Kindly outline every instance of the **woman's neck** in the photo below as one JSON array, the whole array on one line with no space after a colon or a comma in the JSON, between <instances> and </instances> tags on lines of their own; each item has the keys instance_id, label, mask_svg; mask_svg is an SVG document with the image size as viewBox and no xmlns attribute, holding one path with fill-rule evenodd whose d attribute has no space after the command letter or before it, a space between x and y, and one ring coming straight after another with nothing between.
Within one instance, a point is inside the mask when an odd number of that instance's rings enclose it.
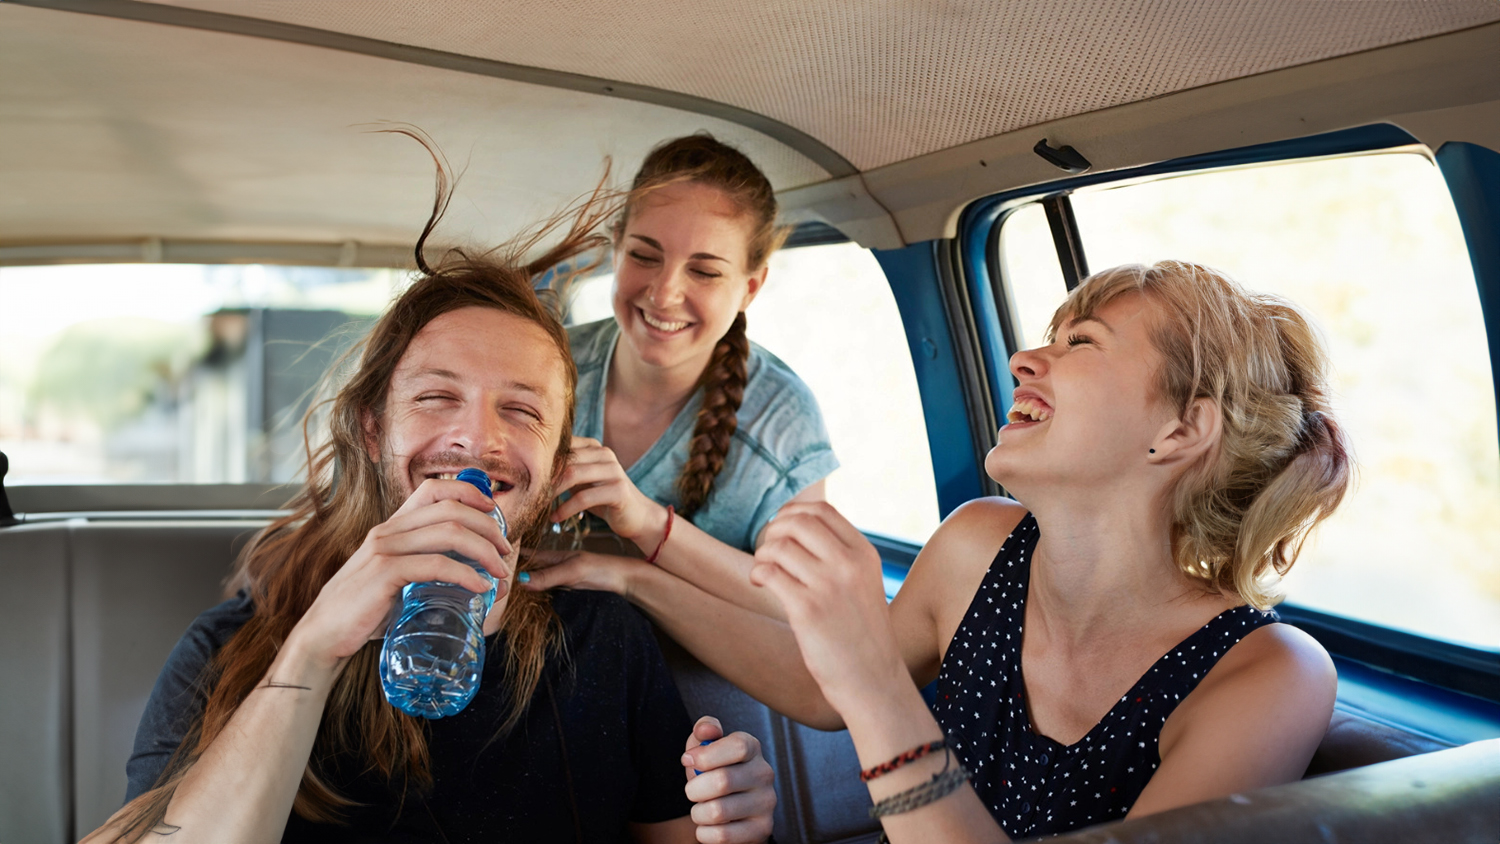
<instances>
[{"instance_id":1,"label":"woman's neck","mask_svg":"<svg viewBox=\"0 0 1500 844\"><path fill-rule=\"evenodd\" d=\"M670 406L679 409L684 406L695 390L709 359L689 360L670 367L653 366L640 359L624 337L620 337L613 355L606 382L606 389L612 399L621 400L634 407L659 410Z\"/></svg>"},{"instance_id":2,"label":"woman's neck","mask_svg":"<svg viewBox=\"0 0 1500 844\"><path fill-rule=\"evenodd\" d=\"M1126 631L1155 626L1168 616L1203 602L1222 603L1225 599L1206 593L1179 570L1172 556L1170 522L1159 509L1148 502L1149 496L1109 496L1123 503L1100 508L1100 497L1091 495L1088 500L1048 502L1031 508L1041 530L1027 598L1048 628L1050 638L1081 644L1115 630Z\"/></svg>"}]
</instances>

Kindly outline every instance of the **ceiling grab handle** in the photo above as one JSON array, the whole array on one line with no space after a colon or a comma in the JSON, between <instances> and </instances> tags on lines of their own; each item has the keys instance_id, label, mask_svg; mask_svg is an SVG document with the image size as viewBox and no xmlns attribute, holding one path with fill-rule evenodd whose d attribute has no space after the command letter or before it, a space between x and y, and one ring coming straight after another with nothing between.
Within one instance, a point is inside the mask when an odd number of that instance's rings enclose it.
<instances>
[{"instance_id":1,"label":"ceiling grab handle","mask_svg":"<svg viewBox=\"0 0 1500 844\"><path fill-rule=\"evenodd\" d=\"M1047 139L1043 138L1032 149L1043 159L1057 167L1071 174L1078 174L1088 171L1093 166L1087 159L1070 146L1053 147L1049 145Z\"/></svg>"}]
</instances>

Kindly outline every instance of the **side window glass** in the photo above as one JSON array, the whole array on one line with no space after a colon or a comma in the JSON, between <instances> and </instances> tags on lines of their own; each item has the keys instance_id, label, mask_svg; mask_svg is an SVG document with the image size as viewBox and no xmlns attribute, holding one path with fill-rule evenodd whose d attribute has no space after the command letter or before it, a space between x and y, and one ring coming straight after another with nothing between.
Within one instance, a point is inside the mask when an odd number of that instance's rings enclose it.
<instances>
[{"instance_id":1,"label":"side window glass","mask_svg":"<svg viewBox=\"0 0 1500 844\"><path fill-rule=\"evenodd\" d=\"M332 361L366 330L407 277L404 271L240 265L127 264L0 267L0 447L11 460L7 484L288 482L300 477L304 454L300 421L315 388Z\"/></svg>"},{"instance_id":2,"label":"side window glass","mask_svg":"<svg viewBox=\"0 0 1500 844\"><path fill-rule=\"evenodd\" d=\"M1044 345L1046 332L1054 312L1066 297L1067 290L1056 250L1045 214L1040 204L1031 202L1010 213L1002 223L999 240L999 261L1007 305L1017 332L1017 341L1023 350Z\"/></svg>"},{"instance_id":3,"label":"side window glass","mask_svg":"<svg viewBox=\"0 0 1500 844\"><path fill-rule=\"evenodd\" d=\"M827 499L861 529L923 544L940 522L935 483L919 393L899 312L885 275L870 251L848 243L786 249L772 255L767 283L747 312L748 337L784 361L813 390L841 466L827 480ZM569 321L576 324L611 316L611 276L601 275L577 282L570 294Z\"/></svg>"},{"instance_id":4,"label":"side window glass","mask_svg":"<svg viewBox=\"0 0 1500 844\"><path fill-rule=\"evenodd\" d=\"M1223 270L1251 289L1284 295L1305 309L1324 334L1333 361L1334 406L1354 445L1358 481L1337 512L1315 533L1286 582L1289 602L1491 649L1500 643L1500 447L1497 443L1495 393L1476 285L1452 200L1437 169L1421 154L1392 153L1222 171L1073 194L1072 201L1090 269L1173 258L1198 262Z\"/></svg>"}]
</instances>

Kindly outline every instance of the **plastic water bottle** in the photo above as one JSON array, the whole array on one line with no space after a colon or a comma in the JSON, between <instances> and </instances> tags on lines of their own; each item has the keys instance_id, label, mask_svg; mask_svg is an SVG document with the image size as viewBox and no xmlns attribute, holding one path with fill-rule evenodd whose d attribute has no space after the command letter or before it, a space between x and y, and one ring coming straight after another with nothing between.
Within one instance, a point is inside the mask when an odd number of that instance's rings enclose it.
<instances>
[{"instance_id":1,"label":"plastic water bottle","mask_svg":"<svg viewBox=\"0 0 1500 844\"><path fill-rule=\"evenodd\" d=\"M380 675L386 699L394 706L407 714L434 719L456 714L467 706L478 689L486 651L482 625L496 598L496 581L480 564L452 550L446 555L472 566L491 583L485 593L475 593L454 584L439 582L412 583L403 588L399 610L387 630L380 658ZM492 495L487 473L472 468L461 471L457 477ZM497 506L490 512L504 535L509 535L505 519Z\"/></svg>"}]
</instances>

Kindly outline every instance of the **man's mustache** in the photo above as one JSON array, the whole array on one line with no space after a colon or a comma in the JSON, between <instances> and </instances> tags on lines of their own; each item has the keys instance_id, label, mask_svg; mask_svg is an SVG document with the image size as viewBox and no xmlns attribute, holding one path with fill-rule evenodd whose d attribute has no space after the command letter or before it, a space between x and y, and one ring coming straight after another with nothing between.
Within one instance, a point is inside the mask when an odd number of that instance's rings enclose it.
<instances>
[{"instance_id":1,"label":"man's mustache","mask_svg":"<svg viewBox=\"0 0 1500 844\"><path fill-rule=\"evenodd\" d=\"M409 470L415 484L427 475L442 472L455 472L464 468L478 468L492 477L504 477L512 484L515 490L525 493L532 488L532 478L525 466L494 456L478 457L455 450L451 450L411 458Z\"/></svg>"}]
</instances>

